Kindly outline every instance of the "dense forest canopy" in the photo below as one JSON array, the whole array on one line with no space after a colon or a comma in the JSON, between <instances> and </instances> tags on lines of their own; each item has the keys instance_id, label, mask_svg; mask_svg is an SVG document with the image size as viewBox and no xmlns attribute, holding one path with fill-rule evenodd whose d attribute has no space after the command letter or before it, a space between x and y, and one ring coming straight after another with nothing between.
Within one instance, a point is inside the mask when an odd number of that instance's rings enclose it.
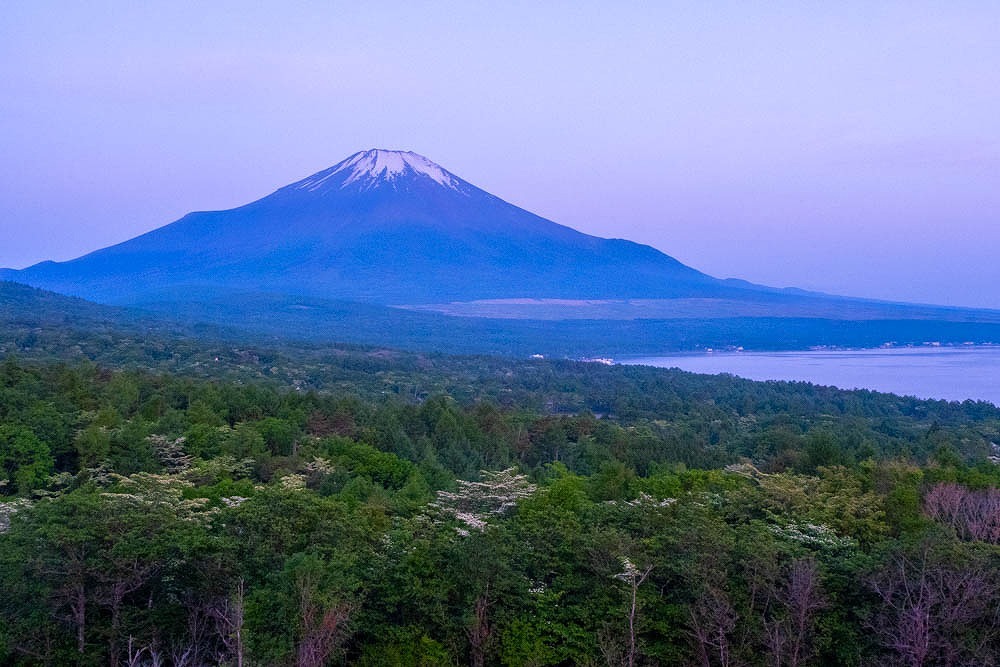
<instances>
[{"instance_id":1,"label":"dense forest canopy","mask_svg":"<svg viewBox=\"0 0 1000 667\"><path fill-rule=\"evenodd\" d=\"M3 327L4 358L0 367L0 664L232 665L570 665L815 665L824 664L989 665L1000 655L1000 458L1000 409L985 402L926 401L871 392L565 361L418 354L354 346L327 347L239 341L224 334L111 326L85 331L57 322L26 321Z\"/></svg>"}]
</instances>

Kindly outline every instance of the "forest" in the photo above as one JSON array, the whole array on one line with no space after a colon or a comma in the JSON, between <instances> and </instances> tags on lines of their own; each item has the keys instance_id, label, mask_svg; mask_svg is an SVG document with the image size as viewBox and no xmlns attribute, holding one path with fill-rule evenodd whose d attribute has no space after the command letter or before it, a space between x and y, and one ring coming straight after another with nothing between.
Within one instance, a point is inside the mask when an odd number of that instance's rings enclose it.
<instances>
[{"instance_id":1,"label":"forest","mask_svg":"<svg viewBox=\"0 0 1000 667\"><path fill-rule=\"evenodd\" d=\"M1000 651L1000 409L990 403L930 401L873 392L561 360L452 355L246 337L229 330L161 323L7 284L0 319L0 664L11 665L733 665L991 665Z\"/></svg>"},{"instance_id":2,"label":"forest","mask_svg":"<svg viewBox=\"0 0 1000 667\"><path fill-rule=\"evenodd\" d=\"M119 344L120 364L9 356L0 365L0 657L10 665L571 665L989 665L1000 655L1000 450L1000 410L988 403L928 401L795 383L760 383L657 369L569 362L412 355L359 347L328 352L340 363L293 362L289 352L233 348L211 373L137 369L127 345Z\"/></svg>"}]
</instances>

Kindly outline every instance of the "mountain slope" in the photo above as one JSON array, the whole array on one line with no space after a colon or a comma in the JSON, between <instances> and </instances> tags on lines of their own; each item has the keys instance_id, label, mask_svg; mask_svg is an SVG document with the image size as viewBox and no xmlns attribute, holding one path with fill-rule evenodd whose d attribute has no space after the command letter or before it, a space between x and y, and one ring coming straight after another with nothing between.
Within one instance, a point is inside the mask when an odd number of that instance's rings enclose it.
<instances>
[{"instance_id":1,"label":"mountain slope","mask_svg":"<svg viewBox=\"0 0 1000 667\"><path fill-rule=\"evenodd\" d=\"M192 213L171 224L125 242L64 263L44 262L21 271L6 271L1 277L103 302L129 304L172 295L213 294L220 289L254 290L386 303L410 303L512 297L584 298L710 296L746 291L699 272L650 247L626 241L589 236L520 209L476 187L417 154L374 149L354 155L332 167L283 188L262 199L232 210Z\"/></svg>"}]
</instances>

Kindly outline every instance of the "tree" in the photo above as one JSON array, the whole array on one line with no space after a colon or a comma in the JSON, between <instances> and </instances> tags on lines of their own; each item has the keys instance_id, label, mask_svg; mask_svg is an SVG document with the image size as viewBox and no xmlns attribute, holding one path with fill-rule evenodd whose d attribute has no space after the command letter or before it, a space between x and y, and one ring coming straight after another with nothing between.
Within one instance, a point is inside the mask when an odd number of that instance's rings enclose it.
<instances>
[{"instance_id":1,"label":"tree","mask_svg":"<svg viewBox=\"0 0 1000 667\"><path fill-rule=\"evenodd\" d=\"M209 515L202 500L183 498L184 482L168 476L143 474L127 477L107 475L108 490L90 484L63 494L41 499L27 510L19 511L3 541L5 563L11 563L11 577L35 584L33 588L22 587L25 597L7 601L11 610L45 608L48 616L70 627L73 648L79 657L95 651L97 636L108 641L106 654L113 664L119 664L128 637L142 635L139 646L150 645L154 639L142 621L157 610L156 578L175 549L183 533L202 531ZM20 646L31 639L30 635L13 638Z\"/></svg>"},{"instance_id":2,"label":"tree","mask_svg":"<svg viewBox=\"0 0 1000 667\"><path fill-rule=\"evenodd\" d=\"M707 585L689 609L689 622L690 632L695 642L696 653L702 667L717 665L721 667L728 667L734 663L731 635L737 625L738 615L725 591L715 585Z\"/></svg>"},{"instance_id":3,"label":"tree","mask_svg":"<svg viewBox=\"0 0 1000 667\"><path fill-rule=\"evenodd\" d=\"M515 506L518 500L531 496L537 488L528 481L525 475L517 474L515 467L499 471L481 471L482 481L472 481L458 480L459 491L455 492L439 491L437 501L431 505L443 515L457 520L465 526L456 529L460 534L468 535L470 530L482 531L487 525L490 519L504 514Z\"/></svg>"},{"instance_id":4,"label":"tree","mask_svg":"<svg viewBox=\"0 0 1000 667\"><path fill-rule=\"evenodd\" d=\"M914 667L929 665L984 664L987 657L996 655L1000 575L994 566L963 553L935 553L930 543L923 543L914 553L898 552L891 555L884 568L874 573L868 580L868 585L881 601L882 608L869 623L869 627L885 648L893 652L902 664Z\"/></svg>"},{"instance_id":5,"label":"tree","mask_svg":"<svg viewBox=\"0 0 1000 667\"><path fill-rule=\"evenodd\" d=\"M267 583L255 589L253 594L247 598L245 610L247 637L252 639L249 648L252 662L266 664L294 664L298 667L320 667L328 662L350 636L349 623L358 604L357 587L349 555L334 553L327 557L314 550L289 556L282 569L273 575Z\"/></svg>"},{"instance_id":6,"label":"tree","mask_svg":"<svg viewBox=\"0 0 1000 667\"><path fill-rule=\"evenodd\" d=\"M924 511L927 516L952 528L960 539L979 541L1000 545L1000 489L990 488L979 490L972 490L958 484L950 483L943 483L932 486L924 496Z\"/></svg>"},{"instance_id":7,"label":"tree","mask_svg":"<svg viewBox=\"0 0 1000 667\"><path fill-rule=\"evenodd\" d=\"M2 493L6 484L12 482L18 493L24 494L43 485L53 470L54 462L48 446L43 442L29 429L23 426L5 424L0 426L0 493Z\"/></svg>"},{"instance_id":8,"label":"tree","mask_svg":"<svg viewBox=\"0 0 1000 667\"><path fill-rule=\"evenodd\" d=\"M645 582L653 568L652 564L641 569L634 564L628 557L622 556L620 560L623 570L614 576L615 579L625 583L628 587L629 597L629 605L627 613L628 624L627 647L624 661L627 667L634 667L637 655L636 624L639 607L637 595L639 587Z\"/></svg>"},{"instance_id":9,"label":"tree","mask_svg":"<svg viewBox=\"0 0 1000 667\"><path fill-rule=\"evenodd\" d=\"M322 667L348 636L347 625L353 610L353 603L344 597L342 592L326 587L330 577L325 571L325 565L321 560L304 557L292 565L294 569L294 584L298 597L298 608L299 634L297 650L297 667Z\"/></svg>"},{"instance_id":10,"label":"tree","mask_svg":"<svg viewBox=\"0 0 1000 667\"><path fill-rule=\"evenodd\" d=\"M771 594L779 609L779 617L765 620L765 631L771 665L775 667L797 667L809 661L814 654L813 637L817 612L827 605L822 593L817 562L810 556L793 561L786 571L782 581L778 582Z\"/></svg>"},{"instance_id":11,"label":"tree","mask_svg":"<svg viewBox=\"0 0 1000 667\"><path fill-rule=\"evenodd\" d=\"M225 658L230 658L235 661L236 667L243 667L245 651L244 633L246 589L245 578L238 577L235 589L231 595L217 598L208 611L215 623L217 632L228 654Z\"/></svg>"}]
</instances>

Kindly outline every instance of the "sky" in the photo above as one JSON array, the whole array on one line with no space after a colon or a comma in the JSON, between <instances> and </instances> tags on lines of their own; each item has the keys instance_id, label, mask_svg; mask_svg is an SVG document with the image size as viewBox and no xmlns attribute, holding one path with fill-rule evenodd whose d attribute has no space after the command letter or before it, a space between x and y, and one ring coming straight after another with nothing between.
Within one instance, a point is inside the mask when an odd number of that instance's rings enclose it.
<instances>
[{"instance_id":1,"label":"sky","mask_svg":"<svg viewBox=\"0 0 1000 667\"><path fill-rule=\"evenodd\" d=\"M1000 308L1000 3L994 2L541 2L187 2L182 0L135 2L7 0L0 4L0 266L20 268L45 259L64 260L135 236L197 210L226 209L249 202L366 148L411 149L511 203L587 233L647 243L710 275L889 300Z\"/></svg>"}]
</instances>

